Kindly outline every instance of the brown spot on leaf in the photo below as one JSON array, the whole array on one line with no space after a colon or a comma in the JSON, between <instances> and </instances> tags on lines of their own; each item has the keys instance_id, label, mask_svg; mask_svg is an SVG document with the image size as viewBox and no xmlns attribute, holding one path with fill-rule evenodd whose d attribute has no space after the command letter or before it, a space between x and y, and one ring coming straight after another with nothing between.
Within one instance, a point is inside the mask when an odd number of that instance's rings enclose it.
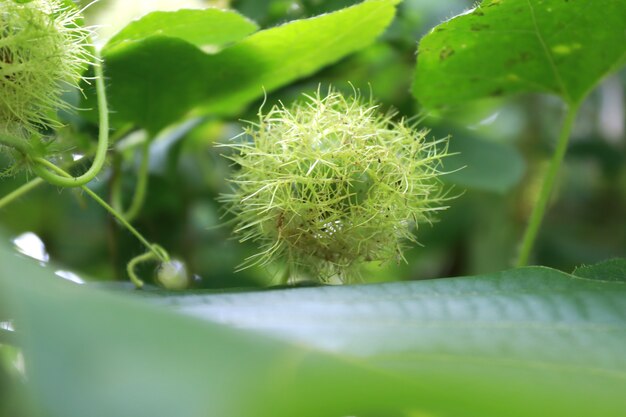
<instances>
[{"instance_id":1,"label":"brown spot on leaf","mask_svg":"<svg viewBox=\"0 0 626 417\"><path fill-rule=\"evenodd\" d=\"M455 51L451 48L447 46L445 46L440 52L439 57L441 62L447 59L455 53Z\"/></svg>"},{"instance_id":2,"label":"brown spot on leaf","mask_svg":"<svg viewBox=\"0 0 626 417\"><path fill-rule=\"evenodd\" d=\"M479 31L491 28L489 24L482 24L476 23L478 24L473 24L470 26L470 30L473 31Z\"/></svg>"},{"instance_id":3,"label":"brown spot on leaf","mask_svg":"<svg viewBox=\"0 0 626 417\"><path fill-rule=\"evenodd\" d=\"M509 68L513 66L518 63L518 60L514 58L508 58L504 63L505 68Z\"/></svg>"}]
</instances>

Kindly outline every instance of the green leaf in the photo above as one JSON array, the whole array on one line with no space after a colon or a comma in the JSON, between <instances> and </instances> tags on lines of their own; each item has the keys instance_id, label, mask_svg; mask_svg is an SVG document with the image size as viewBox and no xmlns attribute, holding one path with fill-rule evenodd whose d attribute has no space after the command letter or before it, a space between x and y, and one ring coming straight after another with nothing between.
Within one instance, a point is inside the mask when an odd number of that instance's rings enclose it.
<instances>
[{"instance_id":1,"label":"green leaf","mask_svg":"<svg viewBox=\"0 0 626 417\"><path fill-rule=\"evenodd\" d=\"M441 178L446 182L468 188L499 193L504 193L516 186L522 178L525 170L525 162L514 146L485 140L477 137L467 137L467 134L461 133L457 135L452 133L453 138L449 143L449 152L454 154L444 160L444 170L450 172Z\"/></svg>"},{"instance_id":2,"label":"green leaf","mask_svg":"<svg viewBox=\"0 0 626 417\"><path fill-rule=\"evenodd\" d=\"M143 300L64 282L50 270L0 249L0 292L3 304L9 304L16 320L19 339L27 362L29 387L41 408L41 415L52 417L101 417L122 416L145 417L252 416L259 417L344 415L350 411L392 406L399 396L391 388L400 384L395 378L353 363L345 359L275 340L269 337L183 316L168 308L158 308ZM360 399L362 389L376 394L369 398ZM406 388L398 387L407 397Z\"/></svg>"},{"instance_id":3,"label":"green leaf","mask_svg":"<svg viewBox=\"0 0 626 417\"><path fill-rule=\"evenodd\" d=\"M626 282L626 259L621 258L607 260L593 265L584 265L576 268L572 274L579 277L584 278L597 280Z\"/></svg>"},{"instance_id":4,"label":"green leaf","mask_svg":"<svg viewBox=\"0 0 626 417\"><path fill-rule=\"evenodd\" d=\"M233 11L216 9L194 10L183 10L172 12L152 12L138 20L132 22L110 39L103 50L103 55L113 54L151 37L164 37L177 38L203 49L214 50L228 44L242 39L259 29L256 23Z\"/></svg>"},{"instance_id":5,"label":"green leaf","mask_svg":"<svg viewBox=\"0 0 626 417\"><path fill-rule=\"evenodd\" d=\"M103 55L107 55L120 52L124 49L151 37L168 37L177 38L204 49L215 50L230 43L237 41L258 30L258 26L250 20L233 11L210 8L211 9L197 10L186 9L170 12L159 11L150 13L138 20L132 22L110 39L103 51Z\"/></svg>"},{"instance_id":6,"label":"green leaf","mask_svg":"<svg viewBox=\"0 0 626 417\"><path fill-rule=\"evenodd\" d=\"M110 81L108 88L114 124L131 122L154 133L197 108L199 113L231 114L264 94L264 89L268 92L308 75L371 43L383 32L394 16L396 0L370 0L358 5L314 18L292 22L278 27L258 32L213 55L209 55L182 39L158 36L151 36L122 48L112 48L105 56L106 74Z\"/></svg>"},{"instance_id":7,"label":"green leaf","mask_svg":"<svg viewBox=\"0 0 626 417\"><path fill-rule=\"evenodd\" d=\"M617 69L626 62L626 2L618 0L575 1L561 0L483 0L479 6L436 27L420 41L413 93L427 108L461 103L470 100L516 93L533 92L556 94L570 104L579 103L605 75Z\"/></svg>"},{"instance_id":8,"label":"green leaf","mask_svg":"<svg viewBox=\"0 0 626 417\"><path fill-rule=\"evenodd\" d=\"M290 289L259 292L158 297L134 297L64 282L48 269L0 249L0 292L13 313L26 359L27 379L47 417L165 416L332 416L415 411L437 416L522 417L622 416L625 404L623 394L626 389L626 284L588 280L545 268L527 268L483 276L387 284Z\"/></svg>"}]
</instances>

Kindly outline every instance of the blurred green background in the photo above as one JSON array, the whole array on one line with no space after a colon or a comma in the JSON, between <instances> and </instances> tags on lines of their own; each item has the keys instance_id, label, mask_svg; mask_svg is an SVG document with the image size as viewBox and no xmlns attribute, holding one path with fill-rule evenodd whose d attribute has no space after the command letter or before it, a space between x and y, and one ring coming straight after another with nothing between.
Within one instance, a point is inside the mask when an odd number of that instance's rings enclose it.
<instances>
[{"instance_id":1,"label":"blurred green background","mask_svg":"<svg viewBox=\"0 0 626 417\"><path fill-rule=\"evenodd\" d=\"M425 114L410 93L415 65L417 40L432 27L472 6L472 1L405 0L398 7L398 16L384 35L372 45L311 76L267 95L268 103L290 102L303 93L330 84L350 94L350 82L363 91L371 90L384 108L397 108L401 116L422 116L433 137L451 136L450 149L461 154L448 159L445 169L465 168L444 178L458 196L434 225L422 225L418 232L419 245L407 252L408 264L368 265L364 275L368 281L410 280L486 273L510 267L560 125L563 105L553 97L534 95L495 99L457 107L452 111L439 114ZM227 189L228 162L213 145L240 133L243 120L254 120L261 101L252 103L238 118L204 117L184 120L161 133L151 144L150 184L146 203L135 224L142 233L188 263L191 271L198 276L197 287L216 288L268 285L274 276L261 268L232 273L235 267L256 248L233 241L216 196ZM552 203L537 242L533 263L570 271L576 266L626 254L626 156L624 130L626 72L609 77L583 105ZM103 280L125 280L125 266L130 258L143 252L141 245L80 191L61 190L46 184L0 212L0 227L14 237L33 231L44 243L51 260L82 276ZM132 19L154 9L172 10L182 7L231 7L265 28L339 9L358 2L349 0L323 1L245 0L223 1L166 1L138 2L103 0L87 8L87 23L98 25L100 45ZM143 132L119 132L112 163L92 186L100 195L110 195L110 177L122 177L125 202L131 200L140 153L134 144ZM96 126L75 115L64 115L69 123L67 130L82 139L87 149L95 138ZM25 176L0 180L0 196L25 182ZM149 278L153 267L147 267L140 273Z\"/></svg>"}]
</instances>

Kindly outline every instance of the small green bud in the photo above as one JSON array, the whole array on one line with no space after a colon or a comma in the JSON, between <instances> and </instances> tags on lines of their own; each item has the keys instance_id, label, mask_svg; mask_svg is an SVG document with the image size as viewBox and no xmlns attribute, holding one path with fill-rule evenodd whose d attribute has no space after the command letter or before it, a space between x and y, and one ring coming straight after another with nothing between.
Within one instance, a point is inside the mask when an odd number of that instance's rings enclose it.
<instances>
[{"instance_id":1,"label":"small green bud","mask_svg":"<svg viewBox=\"0 0 626 417\"><path fill-rule=\"evenodd\" d=\"M224 145L237 151L230 157L239 167L230 180L234 188L232 193L221 196L236 224L235 233L244 241L255 241L261 245L262 251L244 262L241 267L266 264L282 258L291 271L305 271L326 282L337 277L344 282L358 275L358 265L366 261L403 261L403 248L408 241L417 241L414 232L418 223L431 221L433 212L444 209L441 205L445 199L440 176L441 159L446 156L446 138L439 141L426 141L427 130L418 131L409 121L395 119L396 113L381 113L375 103L357 95L347 98L331 89L326 97L308 96L291 107L275 106L266 114L259 113L259 122L247 128L239 143Z\"/></svg>"},{"instance_id":2,"label":"small green bud","mask_svg":"<svg viewBox=\"0 0 626 417\"><path fill-rule=\"evenodd\" d=\"M156 279L166 289L175 291L187 289L191 282L186 266L182 261L174 259L170 261L161 263L158 267L156 273Z\"/></svg>"},{"instance_id":3,"label":"small green bud","mask_svg":"<svg viewBox=\"0 0 626 417\"><path fill-rule=\"evenodd\" d=\"M0 0L0 132L16 137L27 139L44 127L55 126L54 120L57 109L69 107L60 97L67 87L77 85L84 67L92 62L93 58L87 49L87 41L91 34L90 30L79 25L80 15L79 11L66 5L61 0L33 0L28 2L15 0Z\"/></svg>"}]
</instances>

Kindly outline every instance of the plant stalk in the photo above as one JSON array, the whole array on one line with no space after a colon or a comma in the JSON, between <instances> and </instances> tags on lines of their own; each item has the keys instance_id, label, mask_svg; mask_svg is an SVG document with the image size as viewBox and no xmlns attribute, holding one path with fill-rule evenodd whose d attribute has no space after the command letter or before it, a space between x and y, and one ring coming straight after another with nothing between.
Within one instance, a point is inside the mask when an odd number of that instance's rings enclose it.
<instances>
[{"instance_id":1,"label":"plant stalk","mask_svg":"<svg viewBox=\"0 0 626 417\"><path fill-rule=\"evenodd\" d=\"M167 262L169 260L165 252L161 250L155 245L149 243L126 219L93 191L84 185L80 188L105 209L122 224L122 226L129 230L156 258L163 262ZM60 168L51 163L50 163L49 168L58 174L67 178L72 178L71 175Z\"/></svg>"},{"instance_id":2,"label":"plant stalk","mask_svg":"<svg viewBox=\"0 0 626 417\"><path fill-rule=\"evenodd\" d=\"M516 267L522 267L527 265L535 241L549 201L555 181L566 152L572 130L579 108L579 104L569 104L554 154L550 162L549 168L544 177L538 198L534 206L527 226L521 242L520 250L516 264Z\"/></svg>"},{"instance_id":3,"label":"plant stalk","mask_svg":"<svg viewBox=\"0 0 626 417\"><path fill-rule=\"evenodd\" d=\"M140 212L144 204L147 190L149 174L149 141L147 140L141 144L140 164L137 176L137 182L130 206L127 210L123 209L121 194L121 182L120 178L115 178L113 184L112 191L113 195L112 200L112 206L118 211L123 213L123 215L127 221L132 222Z\"/></svg>"},{"instance_id":4,"label":"plant stalk","mask_svg":"<svg viewBox=\"0 0 626 417\"><path fill-rule=\"evenodd\" d=\"M24 154L28 153L28 147L26 146L24 141L9 135L5 134L0 134L0 145L2 145L15 149L21 153Z\"/></svg>"},{"instance_id":5,"label":"plant stalk","mask_svg":"<svg viewBox=\"0 0 626 417\"><path fill-rule=\"evenodd\" d=\"M64 187L79 187L85 185L96 177L104 165L109 143L109 128L108 107L104 82L103 70L102 68L103 64L101 60L98 64L94 65L95 80L98 104L99 118L99 134L97 147L92 166L83 174L77 177L67 177L55 174L53 169L49 166L49 162L43 158L33 158L34 165L33 170L36 174L51 184ZM53 170L51 171L45 168L47 167Z\"/></svg>"},{"instance_id":6,"label":"plant stalk","mask_svg":"<svg viewBox=\"0 0 626 417\"><path fill-rule=\"evenodd\" d=\"M40 178L36 178L23 185L18 188L0 199L0 209L34 189L45 182Z\"/></svg>"}]
</instances>

